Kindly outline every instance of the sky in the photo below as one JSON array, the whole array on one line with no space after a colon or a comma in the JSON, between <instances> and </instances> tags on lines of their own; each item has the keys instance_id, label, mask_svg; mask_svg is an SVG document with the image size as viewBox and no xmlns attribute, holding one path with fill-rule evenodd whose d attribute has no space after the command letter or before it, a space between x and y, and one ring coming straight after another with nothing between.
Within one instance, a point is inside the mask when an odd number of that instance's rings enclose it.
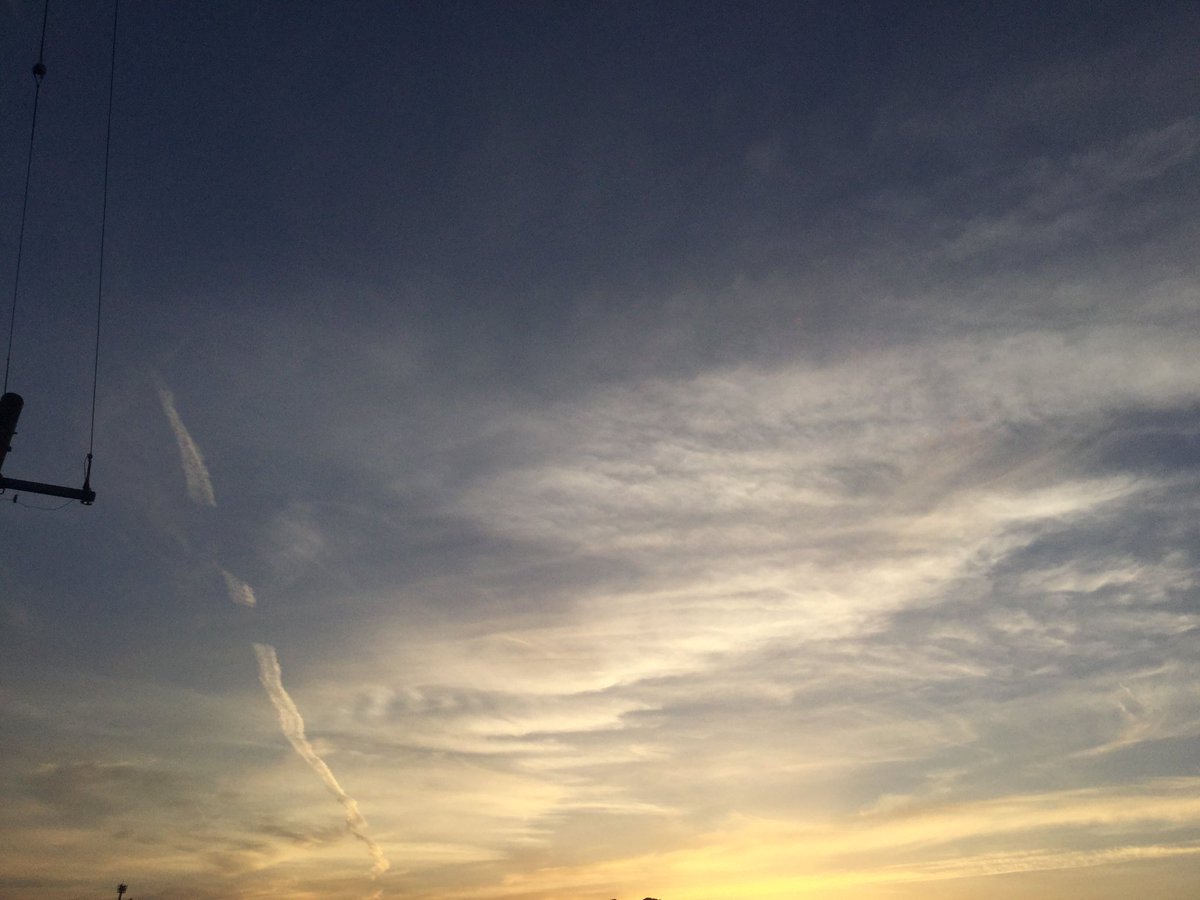
<instances>
[{"instance_id":1,"label":"sky","mask_svg":"<svg viewBox=\"0 0 1200 900\"><path fill-rule=\"evenodd\" d=\"M59 900L111 896L125 882L129 898L394 898L408 900L852 900L1191 897L1200 876L1200 130L1196 3L620 2L123 2L118 22L91 507L8 490L0 508L0 896ZM78 486L88 451L112 7L51 1L8 385L26 400L5 476ZM10 310L42 4L10 0L0 10L0 283Z\"/></svg>"}]
</instances>

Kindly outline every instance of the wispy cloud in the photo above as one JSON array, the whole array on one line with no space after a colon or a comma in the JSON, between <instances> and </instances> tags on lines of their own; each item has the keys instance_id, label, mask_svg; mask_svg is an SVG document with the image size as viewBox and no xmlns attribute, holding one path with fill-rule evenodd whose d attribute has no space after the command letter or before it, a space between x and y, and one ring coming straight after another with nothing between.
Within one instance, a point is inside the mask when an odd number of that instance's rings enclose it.
<instances>
[{"instance_id":1,"label":"wispy cloud","mask_svg":"<svg viewBox=\"0 0 1200 900\"><path fill-rule=\"evenodd\" d=\"M229 598L233 603L252 608L257 605L257 599L251 586L221 566L221 572L227 587Z\"/></svg>"},{"instance_id":2,"label":"wispy cloud","mask_svg":"<svg viewBox=\"0 0 1200 900\"><path fill-rule=\"evenodd\" d=\"M390 868L390 863L379 846L367 832L368 825L358 808L357 802L344 791L331 770L306 737L303 719L293 700L281 684L281 669L275 649L269 645L254 643L254 648L258 663L260 680L267 692L277 712L282 732L298 754L317 774L344 809L346 821L351 833L366 846L374 861L372 868L373 875L379 876Z\"/></svg>"},{"instance_id":3,"label":"wispy cloud","mask_svg":"<svg viewBox=\"0 0 1200 900\"><path fill-rule=\"evenodd\" d=\"M1178 775L1198 722L1186 639L1197 618L1181 598L1194 590L1188 477L1172 435L1194 433L1195 339L1149 327L1101 327L1063 337L1050 332L933 340L829 363L731 367L692 377L607 386L575 400L504 414L508 427L494 465L462 480L446 504L454 514L520 548L507 570L491 557L427 585L411 584L396 594L445 604L484 589L495 603L454 624L449 613L434 628L406 615L401 629L376 616L359 637L382 665L364 669L361 699L342 721L358 747L468 760L481 789L466 790L452 772L423 794L422 818L387 827L445 844L466 831L479 848L518 853L526 841L600 845L616 859L636 851L640 833L710 828L716 810L808 824L826 818L858 838L829 837L831 871L868 830L882 857L805 881L788 873L802 829L779 840L780 897L841 879L851 895L864 884L942 879L944 859L971 858L960 874L1101 865L1144 852L1188 859L1159 821L1153 777ZM1094 842L1078 822L1026 815L1048 785L1119 784L1144 777L1146 785L1093 807L1144 811L1148 826ZM888 835L919 827L957 833L961 846L910 854ZM585 892L592 874L581 869L545 889L514 881L511 896L554 897ZM498 796L518 782L522 798L462 827L462 806ZM735 895L753 860L729 867L727 890L697 889L691 896ZM656 891L639 871L605 896ZM1134 463L1153 439L1163 463L1144 473ZM674 887L712 850L682 855ZM955 805L1000 822L981 833ZM1052 827L1071 835L1047 847L1032 836ZM537 615L506 616L518 599ZM1149 426L1128 410L1154 410Z\"/></svg>"},{"instance_id":4,"label":"wispy cloud","mask_svg":"<svg viewBox=\"0 0 1200 900\"><path fill-rule=\"evenodd\" d=\"M160 399L178 443L189 496L198 505L215 506L215 496L210 476L200 451L184 424L176 408L173 395L167 388L161 386L158 391Z\"/></svg>"},{"instance_id":5,"label":"wispy cloud","mask_svg":"<svg viewBox=\"0 0 1200 900\"><path fill-rule=\"evenodd\" d=\"M946 806L918 812L904 820L872 815L844 822L786 821L733 814L719 827L667 852L635 852L620 858L532 869L512 876L493 887L440 895L544 900L606 890L635 895L653 885L657 894L700 900L721 896L751 896L779 900L801 896L842 897L962 897L962 889L937 883L1017 872L1033 874L1151 860L1188 860L1200 853L1200 846L1191 838L1139 841L1136 829L1149 820L1187 827L1198 820L1194 780L1181 780L1107 792L1059 792L1011 798L1001 802ZM1073 849L1047 850L1025 844L1029 834L1053 832L1072 839ZM1114 845L1103 847L1088 846L1088 831L1098 822L1103 823ZM1005 847L1000 851L979 850L988 844Z\"/></svg>"},{"instance_id":6,"label":"wispy cloud","mask_svg":"<svg viewBox=\"0 0 1200 900\"><path fill-rule=\"evenodd\" d=\"M1200 577L1200 272L1196 265L1200 91L1180 14L1126 12L1072 44L1070 15L952 15L911 5L886 16L686 17L643 77L604 77L665 26L642 17L587 54L590 17L556 16L517 73L502 40L471 63L498 74L482 118L470 98L425 116L434 135L462 131L473 149L404 166L360 140L338 184L304 177L304 161L344 152L310 128L303 146L260 140L313 116L249 94L256 145L289 151L268 164L300 192L256 195L251 214L321 209L320 226L292 215L288 238L244 222L249 242L181 231L210 266L160 254L135 345L113 354L175 373L132 392L163 409L179 444L187 498L168 454L140 478L157 409L114 405L115 527L73 549L71 529L19 529L0 575L12 676L0 701L23 756L0 770L1 881L74 897L100 876L165 896L360 899L379 890L414 900L594 898L940 900L1010 896L1192 898L1200 856ZM76 556L120 602L95 619L54 566ZM260 683L211 676L253 641ZM410 117L374 118L367 137L393 148ZM461 59L434 53L419 78L450 85ZM266 736L277 758L247 757L246 735ZM434 15L420 29L454 36L463 23ZM859 78L863 47L887 77ZM94 657L127 661L99 683ZM292 44L319 48L324 34L299 29ZM733 72L714 94L702 68ZM273 643L290 657L288 696ZM795 80L797 57L818 77Z\"/></svg>"}]
</instances>

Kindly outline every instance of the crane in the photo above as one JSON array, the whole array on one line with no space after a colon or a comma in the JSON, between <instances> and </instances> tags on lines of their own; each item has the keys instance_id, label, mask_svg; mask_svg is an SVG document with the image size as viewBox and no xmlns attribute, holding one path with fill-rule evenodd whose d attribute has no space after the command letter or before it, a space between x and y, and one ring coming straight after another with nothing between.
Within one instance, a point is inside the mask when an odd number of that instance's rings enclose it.
<instances>
[{"instance_id":1,"label":"crane","mask_svg":"<svg viewBox=\"0 0 1200 900\"><path fill-rule=\"evenodd\" d=\"M24 404L23 398L18 394L9 392L0 397L0 492L11 489L75 500L79 500L83 505L91 505L97 496L90 486L90 477L92 454L88 453L84 482L82 487L77 489L63 486L22 480L5 477L2 473L4 462L11 447L11 441L16 432L16 426Z\"/></svg>"}]
</instances>

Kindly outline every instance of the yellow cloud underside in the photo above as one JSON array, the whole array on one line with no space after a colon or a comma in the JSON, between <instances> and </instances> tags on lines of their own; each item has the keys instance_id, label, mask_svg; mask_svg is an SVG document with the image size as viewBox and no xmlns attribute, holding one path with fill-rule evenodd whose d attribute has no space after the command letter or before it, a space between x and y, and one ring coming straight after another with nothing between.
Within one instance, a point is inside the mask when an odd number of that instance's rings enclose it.
<instances>
[{"instance_id":1,"label":"yellow cloud underside","mask_svg":"<svg viewBox=\"0 0 1200 900\"><path fill-rule=\"evenodd\" d=\"M1017 796L977 803L863 815L855 819L804 827L777 821L737 817L723 829L673 851L509 875L499 887L438 896L540 900L568 896L624 897L654 895L679 900L724 900L731 897L771 900L895 897L902 886L920 884L921 897L956 896L952 885L938 889L936 882L1018 873L1032 873L1147 861L1172 862L1193 867L1200 859L1200 842L1162 840L1166 831L1200 826L1200 779L1169 779L1115 791L1088 790ZM1012 849L974 854L958 844L982 836ZM1013 886L997 883L994 897L1006 896ZM1091 849L1078 849L1082 837Z\"/></svg>"}]
</instances>

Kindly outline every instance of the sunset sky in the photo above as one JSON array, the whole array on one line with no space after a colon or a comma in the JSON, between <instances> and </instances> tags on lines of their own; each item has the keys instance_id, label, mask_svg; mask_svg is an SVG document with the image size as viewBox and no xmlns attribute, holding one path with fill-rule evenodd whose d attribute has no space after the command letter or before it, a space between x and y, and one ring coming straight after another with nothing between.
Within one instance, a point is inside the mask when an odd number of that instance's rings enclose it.
<instances>
[{"instance_id":1,"label":"sunset sky","mask_svg":"<svg viewBox=\"0 0 1200 900\"><path fill-rule=\"evenodd\" d=\"M1200 870L1200 13L1196 2L380 2L123 0L119 17L92 508L9 490L0 497L0 897L45 900L171 898L469 900L934 900L1194 898ZM26 401L4 476L78 486L88 442L112 6L51 0L8 386ZM0 8L0 337L7 339L43 4L10 0Z\"/></svg>"}]
</instances>

